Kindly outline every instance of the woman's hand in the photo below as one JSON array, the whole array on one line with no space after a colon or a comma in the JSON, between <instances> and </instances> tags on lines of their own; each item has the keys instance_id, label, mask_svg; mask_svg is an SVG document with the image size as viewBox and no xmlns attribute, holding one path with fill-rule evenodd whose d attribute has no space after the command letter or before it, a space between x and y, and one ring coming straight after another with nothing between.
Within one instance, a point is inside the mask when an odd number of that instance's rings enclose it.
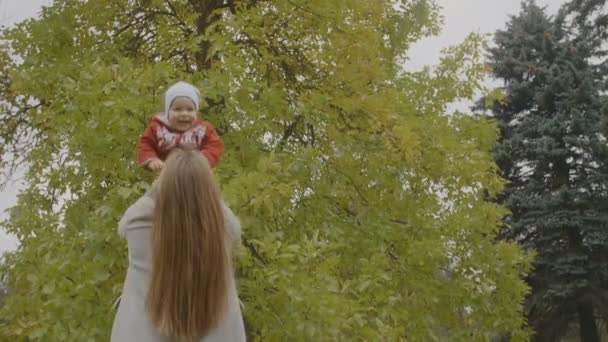
<instances>
[{"instance_id":1,"label":"woman's hand","mask_svg":"<svg viewBox=\"0 0 608 342\"><path fill-rule=\"evenodd\" d=\"M158 172L164 167L164 163L162 160L158 159L154 159L150 161L147 166L151 171Z\"/></svg>"},{"instance_id":2,"label":"woman's hand","mask_svg":"<svg viewBox=\"0 0 608 342\"><path fill-rule=\"evenodd\" d=\"M196 149L197 147L197 145L195 143L191 142L180 142L180 144L178 146L183 149L189 150L192 149Z\"/></svg>"}]
</instances>

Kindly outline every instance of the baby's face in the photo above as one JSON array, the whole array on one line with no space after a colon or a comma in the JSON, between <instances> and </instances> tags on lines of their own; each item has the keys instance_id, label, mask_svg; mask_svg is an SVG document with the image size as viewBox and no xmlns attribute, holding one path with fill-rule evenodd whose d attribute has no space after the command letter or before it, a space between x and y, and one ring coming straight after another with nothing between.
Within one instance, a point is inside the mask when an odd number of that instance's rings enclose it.
<instances>
[{"instance_id":1,"label":"baby's face","mask_svg":"<svg viewBox=\"0 0 608 342\"><path fill-rule=\"evenodd\" d=\"M196 109L194 102L190 99L186 97L176 97L170 106L168 116L169 124L171 128L180 131L186 131L191 128L194 124L196 120L197 116Z\"/></svg>"}]
</instances>

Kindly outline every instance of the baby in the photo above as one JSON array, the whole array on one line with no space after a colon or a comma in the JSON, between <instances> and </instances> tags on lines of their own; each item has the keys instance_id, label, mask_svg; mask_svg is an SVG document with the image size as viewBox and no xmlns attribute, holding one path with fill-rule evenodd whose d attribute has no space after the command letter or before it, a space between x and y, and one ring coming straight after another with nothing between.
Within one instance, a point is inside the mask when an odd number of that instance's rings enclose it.
<instances>
[{"instance_id":1,"label":"baby","mask_svg":"<svg viewBox=\"0 0 608 342\"><path fill-rule=\"evenodd\" d=\"M224 148L223 143L213 127L209 122L201 120L198 116L198 112L200 100L200 91L192 85L185 82L177 82L166 91L164 99L164 112L155 115L138 142L137 149L137 158L140 165L152 171L159 171L164 166L164 161L172 149L179 146L189 148L199 149L212 167L216 167L220 161Z\"/></svg>"}]
</instances>

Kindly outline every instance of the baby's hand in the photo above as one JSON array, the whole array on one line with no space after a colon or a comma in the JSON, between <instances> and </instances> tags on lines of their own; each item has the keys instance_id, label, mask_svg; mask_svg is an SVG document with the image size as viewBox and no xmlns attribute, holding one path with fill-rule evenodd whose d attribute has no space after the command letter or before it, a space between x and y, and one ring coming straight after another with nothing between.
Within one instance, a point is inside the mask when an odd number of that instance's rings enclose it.
<instances>
[{"instance_id":1,"label":"baby's hand","mask_svg":"<svg viewBox=\"0 0 608 342\"><path fill-rule=\"evenodd\" d=\"M164 162L159 159L154 159L147 164L148 168L152 171L159 171L163 168L164 164Z\"/></svg>"}]
</instances>

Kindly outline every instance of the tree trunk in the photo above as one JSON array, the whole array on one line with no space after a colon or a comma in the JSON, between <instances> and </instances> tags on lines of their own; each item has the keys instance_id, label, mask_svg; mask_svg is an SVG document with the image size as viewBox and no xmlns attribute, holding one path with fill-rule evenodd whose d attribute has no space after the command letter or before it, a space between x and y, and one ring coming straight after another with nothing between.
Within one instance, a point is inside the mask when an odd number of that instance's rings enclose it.
<instances>
[{"instance_id":1,"label":"tree trunk","mask_svg":"<svg viewBox=\"0 0 608 342\"><path fill-rule=\"evenodd\" d=\"M200 15L197 24L197 31L199 35L204 34L207 29L211 24L220 19L219 14L213 14L215 10L229 6L231 2L225 5L224 0L190 0L190 3ZM196 57L198 69L201 70L209 69L211 64L209 52L211 46L210 42L206 40L202 40L200 43L200 49L198 52Z\"/></svg>"},{"instance_id":2,"label":"tree trunk","mask_svg":"<svg viewBox=\"0 0 608 342\"><path fill-rule=\"evenodd\" d=\"M590 300L586 299L579 303L577 308L579 317L580 334L580 338L581 342L600 342L594 311L593 304Z\"/></svg>"}]
</instances>

